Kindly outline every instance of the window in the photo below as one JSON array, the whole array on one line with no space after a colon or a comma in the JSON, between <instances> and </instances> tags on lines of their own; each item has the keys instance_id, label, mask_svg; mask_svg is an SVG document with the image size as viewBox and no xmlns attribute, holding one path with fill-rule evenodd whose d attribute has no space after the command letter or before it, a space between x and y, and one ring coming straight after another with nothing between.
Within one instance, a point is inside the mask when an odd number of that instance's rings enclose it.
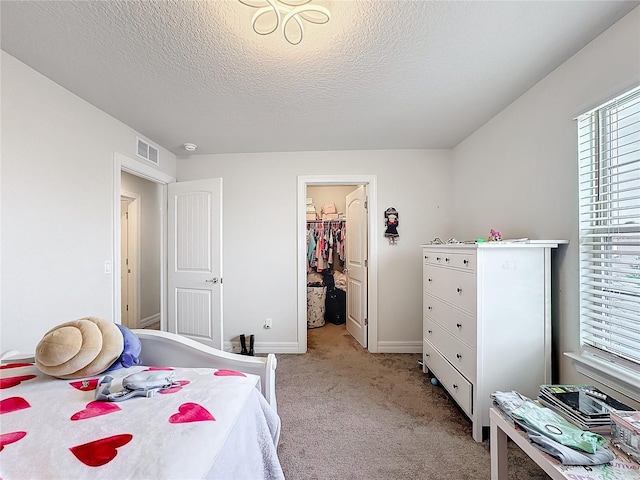
<instances>
[{"instance_id":1,"label":"window","mask_svg":"<svg viewBox=\"0 0 640 480\"><path fill-rule=\"evenodd\" d=\"M579 223L580 235L581 344L584 351L605 359L617 367L629 370L636 375L640 372L640 86L608 103L578 117L579 184L580 204Z\"/></svg>"}]
</instances>

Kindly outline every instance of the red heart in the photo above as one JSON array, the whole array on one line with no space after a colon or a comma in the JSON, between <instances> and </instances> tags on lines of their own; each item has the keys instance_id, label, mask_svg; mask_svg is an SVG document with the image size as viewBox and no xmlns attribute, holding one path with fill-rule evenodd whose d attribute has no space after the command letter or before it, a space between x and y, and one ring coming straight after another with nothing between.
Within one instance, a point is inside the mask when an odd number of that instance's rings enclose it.
<instances>
[{"instance_id":1,"label":"red heart","mask_svg":"<svg viewBox=\"0 0 640 480\"><path fill-rule=\"evenodd\" d=\"M10 397L0 401L0 414L8 413L24 409L32 407L25 399L21 397Z\"/></svg>"},{"instance_id":2,"label":"red heart","mask_svg":"<svg viewBox=\"0 0 640 480\"><path fill-rule=\"evenodd\" d=\"M187 380L180 380L176 382L173 383L178 383L179 385L174 386L170 388L163 390L161 390L157 393L164 394L170 394L175 393L181 390L183 386L188 385L190 382Z\"/></svg>"},{"instance_id":3,"label":"red heart","mask_svg":"<svg viewBox=\"0 0 640 480\"><path fill-rule=\"evenodd\" d=\"M23 431L16 431L18 432L13 432L0 435L0 451L2 451L5 445L8 445L17 441L23 438L27 433Z\"/></svg>"},{"instance_id":4,"label":"red heart","mask_svg":"<svg viewBox=\"0 0 640 480\"><path fill-rule=\"evenodd\" d=\"M240 376L245 377L246 375L240 372L234 371L232 370L220 369L215 372L214 373L215 376Z\"/></svg>"},{"instance_id":5,"label":"red heart","mask_svg":"<svg viewBox=\"0 0 640 480\"><path fill-rule=\"evenodd\" d=\"M23 381L30 380L28 379L36 378L36 375L26 375L22 376L4 378L0 379L0 389L10 388L20 384Z\"/></svg>"},{"instance_id":6,"label":"red heart","mask_svg":"<svg viewBox=\"0 0 640 480\"><path fill-rule=\"evenodd\" d=\"M95 390L98 384L98 380L97 378L95 379L85 380L70 382L70 385L79 390L84 391L88 391Z\"/></svg>"},{"instance_id":7,"label":"red heart","mask_svg":"<svg viewBox=\"0 0 640 480\"><path fill-rule=\"evenodd\" d=\"M169 423L186 423L202 421L216 421L212 414L199 404L188 402L180 405L178 413L172 415L169 419Z\"/></svg>"},{"instance_id":8,"label":"red heart","mask_svg":"<svg viewBox=\"0 0 640 480\"><path fill-rule=\"evenodd\" d=\"M122 409L117 405L113 403L97 401L92 401L86 405L86 408L73 414L70 419L73 421L85 419L108 414L116 411L120 411Z\"/></svg>"},{"instance_id":9,"label":"red heart","mask_svg":"<svg viewBox=\"0 0 640 480\"><path fill-rule=\"evenodd\" d=\"M8 364L2 365L0 366L0 370L3 369L18 368L16 367L30 366L34 364L30 363L14 363L12 364Z\"/></svg>"},{"instance_id":10,"label":"red heart","mask_svg":"<svg viewBox=\"0 0 640 480\"><path fill-rule=\"evenodd\" d=\"M95 467L104 465L112 460L118 453L116 449L129 443L133 437L131 434L119 434L70 448L71 452L83 463L89 466Z\"/></svg>"}]
</instances>

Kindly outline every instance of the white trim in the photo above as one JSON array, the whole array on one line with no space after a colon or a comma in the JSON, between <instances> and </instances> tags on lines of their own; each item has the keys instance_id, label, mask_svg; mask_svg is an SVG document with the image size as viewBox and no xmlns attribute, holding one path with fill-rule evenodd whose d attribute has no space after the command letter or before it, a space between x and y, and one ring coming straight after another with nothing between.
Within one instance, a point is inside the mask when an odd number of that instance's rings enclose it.
<instances>
[{"instance_id":1,"label":"white trim","mask_svg":"<svg viewBox=\"0 0 640 480\"><path fill-rule=\"evenodd\" d=\"M161 221L161 247L160 251L161 279L161 330L166 330L167 322L166 316L167 308L166 288L167 254L167 220L166 216L167 194L166 184L176 182L175 178L118 152L114 152L113 201L113 257L112 261L113 271L113 322L121 324L121 301L120 260L121 252L120 239L121 233L120 220L121 172L125 171L134 175L154 182L163 186L162 190Z\"/></svg>"},{"instance_id":2,"label":"white trim","mask_svg":"<svg viewBox=\"0 0 640 480\"><path fill-rule=\"evenodd\" d=\"M297 342L256 342L254 345L254 352L257 354L265 354L277 352L279 354L298 354L298 346ZM230 353L239 353L238 343L226 340L223 344L223 350Z\"/></svg>"},{"instance_id":3,"label":"white trim","mask_svg":"<svg viewBox=\"0 0 640 480\"><path fill-rule=\"evenodd\" d=\"M141 177L159 184L167 184L176 182L175 178L139 161L126 156L115 151L114 156L115 161L119 163L121 170L126 171L135 175Z\"/></svg>"},{"instance_id":4,"label":"white trim","mask_svg":"<svg viewBox=\"0 0 640 480\"><path fill-rule=\"evenodd\" d=\"M298 250L297 305L298 316L297 327L297 353L305 353L307 349L306 288L306 194L307 186L340 185L366 185L368 198L368 282L368 351L372 353L378 353L378 246L377 223L376 219L378 214L377 201L377 175L356 174L354 175L304 175L298 176L297 198L297 246Z\"/></svg>"},{"instance_id":5,"label":"white trim","mask_svg":"<svg viewBox=\"0 0 640 480\"><path fill-rule=\"evenodd\" d=\"M575 367L578 372L624 395L637 402L640 402L640 380L636 374L612 362L585 352L581 354L572 352L565 352L564 355L572 359Z\"/></svg>"},{"instance_id":6,"label":"white trim","mask_svg":"<svg viewBox=\"0 0 640 480\"><path fill-rule=\"evenodd\" d=\"M423 354L423 341L378 341L378 353L412 353Z\"/></svg>"},{"instance_id":7,"label":"white trim","mask_svg":"<svg viewBox=\"0 0 640 480\"><path fill-rule=\"evenodd\" d=\"M138 329L139 328L145 328L148 326L158 322L161 321L161 315L162 314L158 313L156 314L155 314L140 320Z\"/></svg>"}]
</instances>

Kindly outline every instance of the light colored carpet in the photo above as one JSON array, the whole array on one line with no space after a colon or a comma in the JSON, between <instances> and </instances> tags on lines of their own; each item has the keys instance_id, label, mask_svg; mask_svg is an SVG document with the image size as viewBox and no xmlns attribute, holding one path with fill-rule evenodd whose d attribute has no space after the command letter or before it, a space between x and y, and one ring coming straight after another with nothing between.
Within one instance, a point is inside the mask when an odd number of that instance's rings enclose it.
<instances>
[{"instance_id":1,"label":"light colored carpet","mask_svg":"<svg viewBox=\"0 0 640 480\"><path fill-rule=\"evenodd\" d=\"M369 354L346 331L345 327L328 324L321 328L308 331L308 353L293 355L278 355L276 389L282 425L279 455L287 480L363 479L370 480L414 479L465 480L490 478L489 440L477 444L471 437L471 424L442 387L431 385L430 380L418 367L419 354ZM514 445L509 446L509 478L521 480L547 479L547 475Z\"/></svg>"}]
</instances>

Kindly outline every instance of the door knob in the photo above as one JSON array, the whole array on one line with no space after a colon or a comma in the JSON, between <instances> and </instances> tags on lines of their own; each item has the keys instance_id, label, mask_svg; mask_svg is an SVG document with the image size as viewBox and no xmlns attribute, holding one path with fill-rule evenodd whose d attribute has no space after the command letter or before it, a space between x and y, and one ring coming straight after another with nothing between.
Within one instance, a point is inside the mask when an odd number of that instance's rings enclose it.
<instances>
[{"instance_id":1,"label":"door knob","mask_svg":"<svg viewBox=\"0 0 640 480\"><path fill-rule=\"evenodd\" d=\"M214 279L209 279L205 280L206 283L210 283L217 284L219 281L220 280L216 277L212 278Z\"/></svg>"}]
</instances>

